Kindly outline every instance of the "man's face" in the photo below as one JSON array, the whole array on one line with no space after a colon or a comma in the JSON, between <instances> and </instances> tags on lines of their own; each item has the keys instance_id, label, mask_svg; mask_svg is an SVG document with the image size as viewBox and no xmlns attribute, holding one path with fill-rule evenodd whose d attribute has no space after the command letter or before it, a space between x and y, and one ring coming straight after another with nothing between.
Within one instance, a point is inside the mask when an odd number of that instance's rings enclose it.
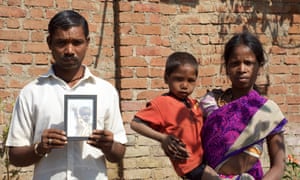
<instances>
[{"instance_id":1,"label":"man's face","mask_svg":"<svg viewBox=\"0 0 300 180\"><path fill-rule=\"evenodd\" d=\"M47 39L48 45L54 59L54 63L56 67L62 70L67 70L78 69L81 65L86 53L86 52L88 48L89 40L90 39L85 37L83 28L80 26L75 26L65 30L61 29L57 29L53 35Z\"/></svg>"}]
</instances>

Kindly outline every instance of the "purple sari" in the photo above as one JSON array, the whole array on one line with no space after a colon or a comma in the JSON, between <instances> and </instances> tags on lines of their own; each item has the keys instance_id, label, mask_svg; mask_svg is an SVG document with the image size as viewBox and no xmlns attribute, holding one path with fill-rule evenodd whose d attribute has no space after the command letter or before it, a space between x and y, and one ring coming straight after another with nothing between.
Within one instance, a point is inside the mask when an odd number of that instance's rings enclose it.
<instances>
[{"instance_id":1,"label":"purple sari","mask_svg":"<svg viewBox=\"0 0 300 180\"><path fill-rule=\"evenodd\" d=\"M209 106L202 106L204 113L209 114L204 123L202 135L205 161L213 168L218 169L217 167L229 158L241 152L255 144L262 143L265 138L269 135L281 132L283 127L287 122L276 104L259 95L256 91L252 90L248 94L221 107L217 107L216 102L212 103L210 101ZM257 163L247 172L256 179L262 179L263 175L262 167L260 162L258 159ZM210 99L202 99L200 104L207 104L206 100L211 100L211 96ZM263 116L256 117L257 112L263 112ZM243 134L244 138L243 142L239 143L241 134ZM277 117L277 120L273 120L274 113ZM251 132L244 132L250 130L248 129L254 130ZM267 104L271 103L272 107ZM211 111L211 113L205 112L206 111Z\"/></svg>"}]
</instances>

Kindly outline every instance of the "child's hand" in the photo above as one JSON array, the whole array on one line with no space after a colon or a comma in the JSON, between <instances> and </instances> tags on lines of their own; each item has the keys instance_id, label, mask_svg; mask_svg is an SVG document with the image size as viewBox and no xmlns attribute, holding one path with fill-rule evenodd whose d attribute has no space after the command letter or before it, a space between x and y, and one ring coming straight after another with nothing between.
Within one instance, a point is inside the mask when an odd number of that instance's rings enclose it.
<instances>
[{"instance_id":1,"label":"child's hand","mask_svg":"<svg viewBox=\"0 0 300 180\"><path fill-rule=\"evenodd\" d=\"M175 137L172 135L166 135L164 139L162 140L161 145L163 149L167 156L173 159L178 160L184 160L188 158L189 157L188 153L185 148L185 144L179 139Z\"/></svg>"}]
</instances>

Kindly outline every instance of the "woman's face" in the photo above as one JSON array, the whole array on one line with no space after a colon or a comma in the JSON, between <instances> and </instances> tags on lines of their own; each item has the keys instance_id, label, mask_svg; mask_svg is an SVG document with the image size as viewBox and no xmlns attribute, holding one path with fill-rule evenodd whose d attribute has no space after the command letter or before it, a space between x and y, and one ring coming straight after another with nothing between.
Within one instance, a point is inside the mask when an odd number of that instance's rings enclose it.
<instances>
[{"instance_id":1,"label":"woman's face","mask_svg":"<svg viewBox=\"0 0 300 180\"><path fill-rule=\"evenodd\" d=\"M186 64L179 66L177 69L168 76L166 78L166 80L165 80L168 85L170 92L174 94L177 98L182 99L183 99L189 96L193 91L196 85L196 78L197 80L196 72L193 66L189 64Z\"/></svg>"},{"instance_id":2,"label":"woman's face","mask_svg":"<svg viewBox=\"0 0 300 180\"><path fill-rule=\"evenodd\" d=\"M247 92L252 89L254 84L256 80L259 69L259 64L255 56L255 55L249 47L244 45L238 45L234 50L228 61L227 65L226 66L226 72L228 76L232 83L232 88L241 90L245 92L246 91Z\"/></svg>"}]
</instances>

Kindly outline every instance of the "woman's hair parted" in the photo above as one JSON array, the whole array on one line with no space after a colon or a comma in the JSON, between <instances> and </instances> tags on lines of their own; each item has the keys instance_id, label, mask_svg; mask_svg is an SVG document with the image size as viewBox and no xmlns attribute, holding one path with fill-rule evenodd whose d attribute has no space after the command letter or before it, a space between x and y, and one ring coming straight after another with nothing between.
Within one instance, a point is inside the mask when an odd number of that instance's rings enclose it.
<instances>
[{"instance_id":1,"label":"woman's hair parted","mask_svg":"<svg viewBox=\"0 0 300 180\"><path fill-rule=\"evenodd\" d=\"M168 57L166 62L165 67L164 79L166 80L166 77L173 73L178 67L182 65L189 64L193 66L194 67L196 76L198 76L198 63L196 58L191 54L187 52L174 52Z\"/></svg>"},{"instance_id":2,"label":"woman's hair parted","mask_svg":"<svg viewBox=\"0 0 300 180\"><path fill-rule=\"evenodd\" d=\"M82 26L86 38L88 38L89 34L89 29L88 24L86 20L83 16L76 12L72 10L65 10L56 14L50 21L48 25L48 31L50 39L57 29L59 29L68 30L69 28L78 26Z\"/></svg>"},{"instance_id":3,"label":"woman's hair parted","mask_svg":"<svg viewBox=\"0 0 300 180\"><path fill-rule=\"evenodd\" d=\"M258 38L249 32L246 31L235 35L226 43L223 56L225 63L225 68L236 47L240 45L244 45L250 48L255 55L256 59L259 64L259 66L261 66L265 65L266 62L265 53L262 45Z\"/></svg>"}]
</instances>

